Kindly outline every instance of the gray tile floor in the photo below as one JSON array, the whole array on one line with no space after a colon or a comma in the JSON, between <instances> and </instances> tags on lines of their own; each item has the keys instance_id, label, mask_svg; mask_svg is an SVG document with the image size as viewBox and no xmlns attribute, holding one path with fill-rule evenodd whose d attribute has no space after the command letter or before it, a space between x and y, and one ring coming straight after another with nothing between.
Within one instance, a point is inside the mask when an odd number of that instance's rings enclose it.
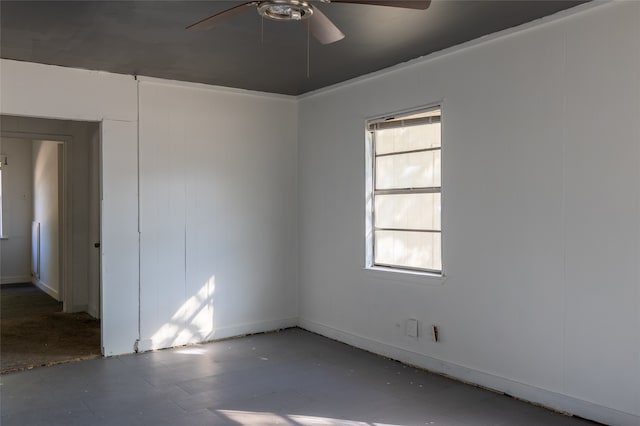
<instances>
[{"instance_id":1,"label":"gray tile floor","mask_svg":"<svg viewBox=\"0 0 640 426\"><path fill-rule=\"evenodd\" d=\"M289 330L206 344L147 353L87 361L7 374L0 377L1 426L22 425L235 425L368 425L593 425L587 421L562 415L484 390L421 371L299 329Z\"/></svg>"}]
</instances>

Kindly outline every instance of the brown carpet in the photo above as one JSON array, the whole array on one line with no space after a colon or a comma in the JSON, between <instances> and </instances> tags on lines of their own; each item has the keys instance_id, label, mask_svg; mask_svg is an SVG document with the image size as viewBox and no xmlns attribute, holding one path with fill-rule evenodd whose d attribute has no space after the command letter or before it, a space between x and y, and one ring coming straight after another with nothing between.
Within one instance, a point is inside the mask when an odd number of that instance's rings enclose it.
<instances>
[{"instance_id":1,"label":"brown carpet","mask_svg":"<svg viewBox=\"0 0 640 426\"><path fill-rule=\"evenodd\" d=\"M0 287L1 310L0 339L0 373L93 358L100 357L100 321L85 313L66 314L61 312L63 305L29 283L20 285L4 285Z\"/></svg>"}]
</instances>

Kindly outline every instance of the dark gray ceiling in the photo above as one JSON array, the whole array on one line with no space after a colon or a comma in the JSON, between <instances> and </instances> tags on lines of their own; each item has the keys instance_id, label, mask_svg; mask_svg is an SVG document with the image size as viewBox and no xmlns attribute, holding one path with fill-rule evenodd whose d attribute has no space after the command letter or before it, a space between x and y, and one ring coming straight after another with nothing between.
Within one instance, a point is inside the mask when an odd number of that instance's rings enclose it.
<instances>
[{"instance_id":1,"label":"dark gray ceiling","mask_svg":"<svg viewBox=\"0 0 640 426\"><path fill-rule=\"evenodd\" d=\"M184 30L185 26L242 2L218 1L2 1L0 5L0 54L2 58L129 74L134 74L294 95L300 94L378 70L492 33L549 15L585 2L581 0L573 1L480 1L434 0L426 12L379 6L314 3L346 34L346 38L334 44L322 45L312 38L309 44L310 74L307 78L307 28L304 23L264 21L263 38L261 42L261 17L256 13L246 13L206 32Z\"/></svg>"}]
</instances>

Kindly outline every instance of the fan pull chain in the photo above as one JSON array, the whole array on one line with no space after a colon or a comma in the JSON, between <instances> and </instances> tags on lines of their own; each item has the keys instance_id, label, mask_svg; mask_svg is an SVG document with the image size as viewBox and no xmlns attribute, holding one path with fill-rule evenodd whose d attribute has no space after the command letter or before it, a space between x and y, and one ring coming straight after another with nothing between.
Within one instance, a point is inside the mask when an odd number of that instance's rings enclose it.
<instances>
[{"instance_id":1,"label":"fan pull chain","mask_svg":"<svg viewBox=\"0 0 640 426\"><path fill-rule=\"evenodd\" d=\"M307 20L307 79L311 78L310 77L310 22L311 21Z\"/></svg>"},{"instance_id":2,"label":"fan pull chain","mask_svg":"<svg viewBox=\"0 0 640 426\"><path fill-rule=\"evenodd\" d=\"M261 44L264 44L264 16L262 16L261 19Z\"/></svg>"}]
</instances>

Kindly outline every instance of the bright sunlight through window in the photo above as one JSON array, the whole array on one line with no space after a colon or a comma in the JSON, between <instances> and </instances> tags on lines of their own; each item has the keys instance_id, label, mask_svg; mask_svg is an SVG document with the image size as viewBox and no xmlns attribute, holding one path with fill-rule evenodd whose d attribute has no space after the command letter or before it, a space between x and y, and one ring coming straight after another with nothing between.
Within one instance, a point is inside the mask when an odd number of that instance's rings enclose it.
<instances>
[{"instance_id":1,"label":"bright sunlight through window","mask_svg":"<svg viewBox=\"0 0 640 426\"><path fill-rule=\"evenodd\" d=\"M442 274L441 235L441 110L439 106L417 112L370 121L368 125L367 204L367 266L437 273Z\"/></svg>"}]
</instances>

